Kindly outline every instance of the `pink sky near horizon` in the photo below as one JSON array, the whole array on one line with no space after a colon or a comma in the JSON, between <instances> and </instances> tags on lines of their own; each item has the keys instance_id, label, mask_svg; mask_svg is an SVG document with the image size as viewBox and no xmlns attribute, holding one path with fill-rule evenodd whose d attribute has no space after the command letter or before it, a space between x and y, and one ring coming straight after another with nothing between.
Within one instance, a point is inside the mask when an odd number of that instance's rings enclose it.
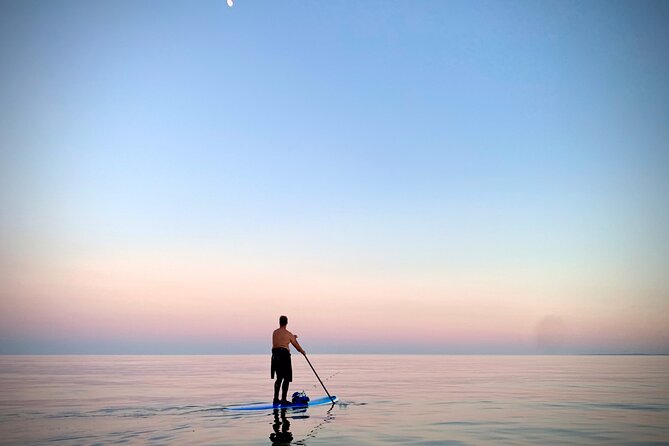
<instances>
[{"instance_id":1,"label":"pink sky near horizon","mask_svg":"<svg viewBox=\"0 0 669 446\"><path fill-rule=\"evenodd\" d=\"M252 257L219 255L209 248L180 247L172 249L120 250L92 255L61 255L10 272L4 279L0 318L3 337L58 340L65 343L80 339L110 343L148 340L164 344L168 350L171 342L220 344L222 353L231 343L251 352L264 348L280 314L289 315L290 325L304 343L323 350L366 351L398 349L403 352L522 352L531 353L619 351L665 352L669 335L665 320L666 303L639 305L624 296L624 283L592 284L554 283L550 286L524 271L502 273L453 271L442 275L382 274L311 264L296 256L266 257L254 263ZM612 300L612 292L618 293L622 298ZM547 335L549 345L540 344Z\"/></svg>"}]
</instances>

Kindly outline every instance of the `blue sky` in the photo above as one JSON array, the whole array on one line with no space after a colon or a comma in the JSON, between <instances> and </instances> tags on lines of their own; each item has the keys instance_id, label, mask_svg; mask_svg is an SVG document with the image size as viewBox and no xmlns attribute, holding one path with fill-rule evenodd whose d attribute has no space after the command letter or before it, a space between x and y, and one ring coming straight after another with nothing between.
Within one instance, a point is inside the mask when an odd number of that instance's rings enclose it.
<instances>
[{"instance_id":1,"label":"blue sky","mask_svg":"<svg viewBox=\"0 0 669 446\"><path fill-rule=\"evenodd\" d=\"M121 250L143 251L208 245L259 262L285 257L296 259L295 272L307 264L350 277L412 277L416 282L466 273L484 279L507 274L545 284L586 284L590 289L624 273L627 281L610 285L624 295L622 308L647 307L656 312L667 311L669 247L669 160L667 119L669 108L669 8L665 2L311 2L238 0L232 9L221 2L3 2L0 6L0 154L3 215L0 222L6 272L3 302L11 314L13 302L23 299L10 271L39 275L36 264L55 264ZM656 330L628 348L655 351L669 340L658 319ZM567 319L578 311L552 294L556 313ZM642 327L645 316L639 315L628 323ZM22 339L8 328L4 339ZM588 311L608 305L602 297ZM615 351L617 340L601 342ZM40 339L29 342L39 352Z\"/></svg>"}]
</instances>

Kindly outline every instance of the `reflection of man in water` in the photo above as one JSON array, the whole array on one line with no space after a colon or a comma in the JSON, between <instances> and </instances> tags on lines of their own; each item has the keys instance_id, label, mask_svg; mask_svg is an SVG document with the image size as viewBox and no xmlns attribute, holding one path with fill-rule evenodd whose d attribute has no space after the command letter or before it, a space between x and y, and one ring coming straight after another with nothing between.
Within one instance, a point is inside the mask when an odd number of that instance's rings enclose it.
<instances>
[{"instance_id":1,"label":"reflection of man in water","mask_svg":"<svg viewBox=\"0 0 669 446\"><path fill-rule=\"evenodd\" d=\"M289 431L290 427L290 423L286 416L286 408L280 409L280 414L281 418L279 420L279 409L273 409L274 419L273 428L274 432L270 434L269 438L274 445L289 444L293 439L293 434Z\"/></svg>"},{"instance_id":2,"label":"reflection of man in water","mask_svg":"<svg viewBox=\"0 0 669 446\"><path fill-rule=\"evenodd\" d=\"M292 369L291 356L289 348L290 343L301 353L306 356L306 354L297 341L297 336L286 329L288 321L286 316L280 316L279 321L280 327L273 332L272 341L273 346L272 350L271 367L271 379L276 372L276 380L274 386L274 394L273 405L284 404L291 404L286 400L287 396L289 385L292 380ZM282 391L282 396L281 400L277 399L280 387Z\"/></svg>"}]
</instances>

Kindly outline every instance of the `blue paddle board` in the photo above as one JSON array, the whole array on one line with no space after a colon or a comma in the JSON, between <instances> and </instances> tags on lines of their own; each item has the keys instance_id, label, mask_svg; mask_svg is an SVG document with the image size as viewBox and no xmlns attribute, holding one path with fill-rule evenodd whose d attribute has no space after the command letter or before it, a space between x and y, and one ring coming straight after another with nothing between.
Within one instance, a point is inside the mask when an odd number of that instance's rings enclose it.
<instances>
[{"instance_id":1,"label":"blue paddle board","mask_svg":"<svg viewBox=\"0 0 669 446\"><path fill-rule=\"evenodd\" d=\"M321 405L333 404L333 402L327 395L310 401L306 404L288 405L285 406L281 405L276 406L271 403L260 403L247 405L231 406L225 407L224 410L251 411L278 409L288 409L303 408ZM338 401L337 397L333 395L334 402Z\"/></svg>"}]
</instances>

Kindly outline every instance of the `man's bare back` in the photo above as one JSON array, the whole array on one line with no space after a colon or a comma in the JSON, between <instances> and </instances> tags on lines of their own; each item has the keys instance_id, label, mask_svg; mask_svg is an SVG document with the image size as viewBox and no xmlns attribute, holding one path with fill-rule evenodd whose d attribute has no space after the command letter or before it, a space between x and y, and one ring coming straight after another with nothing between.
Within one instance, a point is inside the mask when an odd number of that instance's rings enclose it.
<instances>
[{"instance_id":1,"label":"man's bare back","mask_svg":"<svg viewBox=\"0 0 669 446\"><path fill-rule=\"evenodd\" d=\"M304 351L297 341L297 336L294 335L284 327L281 327L273 331L272 341L273 343L273 348L284 348L289 350L289 344L292 344L300 353L304 354Z\"/></svg>"}]
</instances>

